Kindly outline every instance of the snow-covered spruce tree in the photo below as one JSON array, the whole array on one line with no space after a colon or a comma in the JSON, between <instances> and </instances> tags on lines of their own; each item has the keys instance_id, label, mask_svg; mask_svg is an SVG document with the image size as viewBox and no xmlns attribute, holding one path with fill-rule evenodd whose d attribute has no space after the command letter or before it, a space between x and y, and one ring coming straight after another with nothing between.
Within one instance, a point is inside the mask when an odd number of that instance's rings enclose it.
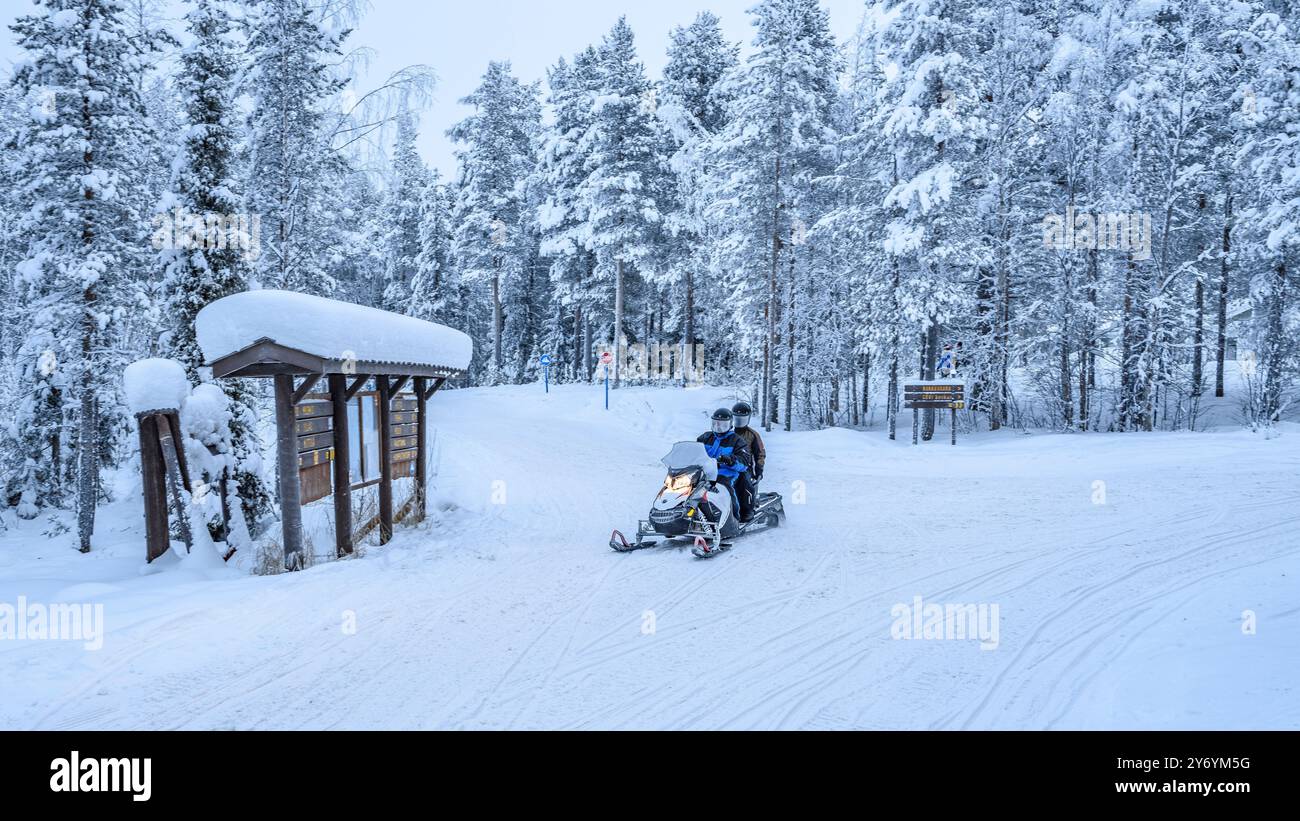
<instances>
[{"instance_id":1,"label":"snow-covered spruce tree","mask_svg":"<svg viewBox=\"0 0 1300 821\"><path fill-rule=\"evenodd\" d=\"M450 287L453 278L450 264L452 239L451 226L451 198L436 169L431 172L428 183L421 192L418 231L418 249L409 297L403 312L415 317L446 324L454 321L448 310L455 305Z\"/></svg>"},{"instance_id":2,"label":"snow-covered spruce tree","mask_svg":"<svg viewBox=\"0 0 1300 821\"><path fill-rule=\"evenodd\" d=\"M1242 35L1252 82L1253 102L1241 116L1251 135L1242 155L1242 168L1251 182L1251 196L1243 224L1250 226L1253 243L1251 288L1259 375L1258 422L1268 424L1278 422L1288 402L1286 389L1296 372L1294 352L1300 333L1300 312L1296 308L1293 279L1300 266L1300 56L1300 8L1288 3L1265 0L1256 4L1258 14Z\"/></svg>"},{"instance_id":3,"label":"snow-covered spruce tree","mask_svg":"<svg viewBox=\"0 0 1300 821\"><path fill-rule=\"evenodd\" d=\"M323 251L325 280L333 287L332 298L375 307L382 307L386 284L384 280L388 233L384 197L368 173L338 158L323 168L318 195L319 210L312 232Z\"/></svg>"},{"instance_id":4,"label":"snow-covered spruce tree","mask_svg":"<svg viewBox=\"0 0 1300 821\"><path fill-rule=\"evenodd\" d=\"M983 80L973 14L974 3L957 0L909 0L899 6L897 16L881 37L881 51L891 68L873 121L881 134L880 150L890 163L890 190L883 202L888 214L883 250L899 268L895 297L900 337L914 336L921 350L920 377L934 379L943 325L969 308L969 293L959 286L961 275L978 264L976 193L970 187L980 141L988 129L982 113ZM929 439L934 429L934 413L925 411L922 435ZM900 370L905 377L912 369L905 364Z\"/></svg>"},{"instance_id":5,"label":"snow-covered spruce tree","mask_svg":"<svg viewBox=\"0 0 1300 821\"><path fill-rule=\"evenodd\" d=\"M123 317L135 307L143 253L137 156L146 142L143 106L136 82L154 42L148 37L129 37L120 0L43 0L34 14L20 17L13 26L26 56L13 77L30 115L19 125L13 166L24 208L19 227L27 239L27 249L17 268L27 329L17 363L22 400L10 431L21 459L8 487L11 500L17 494L20 516L34 517L43 505L60 502L59 474L66 464L75 463L79 544L83 553L91 548L102 466L112 460L116 437L122 433L119 373L126 357L116 341Z\"/></svg>"},{"instance_id":6,"label":"snow-covered spruce tree","mask_svg":"<svg viewBox=\"0 0 1300 821\"><path fill-rule=\"evenodd\" d=\"M246 220L242 224L235 155L238 134L235 126L234 83L238 65L230 42L231 24L226 6L218 0L195 0L185 19L191 42L183 52L177 86L183 102L184 129L170 189L160 208L163 223L172 227L171 244L160 251L167 302L166 355L182 363L192 383L204 381L204 357L195 337L194 320L200 310L216 300L247 289L247 267L254 254ZM230 421L229 454L224 454L246 522L253 531L270 510L271 494L263 476L260 439L256 429L255 392L248 380L230 379L218 382L229 399ZM194 230L187 227L188 220L199 220ZM221 477L210 476L203 479L210 484Z\"/></svg>"},{"instance_id":7,"label":"snow-covered spruce tree","mask_svg":"<svg viewBox=\"0 0 1300 821\"><path fill-rule=\"evenodd\" d=\"M761 414L767 429L777 419L777 353L784 352L787 374L794 369L794 340L790 334L792 315L782 328L780 320L795 296L793 272L800 255L798 248L817 214L810 213L812 180L830 171L824 149L835 140L830 127L840 57L830 34L827 15L815 0L765 0L751 10L756 31L754 52L722 82L719 91L727 101L726 124L711 142L715 158L705 194L710 202L708 217L717 226L712 265L718 290L708 297L717 303L719 333L725 333L741 362L761 366ZM793 385L786 384L786 422L791 423L789 403Z\"/></svg>"},{"instance_id":8,"label":"snow-covered spruce tree","mask_svg":"<svg viewBox=\"0 0 1300 821\"><path fill-rule=\"evenodd\" d=\"M1113 299L1109 298L1116 255L1084 242L1084 247L1051 247L1049 272L1034 268L1034 283L1006 265L1009 261L999 246L993 279L982 279L977 298L977 332L993 335L992 357L979 357L973 362L976 381L972 396L976 410L988 413L992 430L1010 421L1010 364L1015 357L1050 343L1057 347L1058 366L1042 365L1054 378L1058 420L1068 425L1072 414L1078 430L1094 429L1108 411L1102 397L1097 365L1105 353L1101 332ZM1032 231L1043 225L1042 216L1050 214L1064 220L1076 211L1083 216L1082 229L1097 215L1114 212L1113 187L1108 179L1109 141L1115 68L1122 53L1122 25L1114 10L1083 1L1059 5L1045 28L1052 36L1051 53L1038 82L1044 96L1041 119L1044 154L1024 162L1032 176L1044 165L1047 181L1037 194L1030 188L1020 198L1044 204L1038 225L1026 226ZM1025 303L1057 307L1057 315L1045 318L1022 333L1013 333L1013 306ZM1075 351L1074 391L1067 376L1071 346ZM1056 276L1064 293L1056 294L1052 278ZM1033 248L1048 244L1039 238ZM1048 290L1029 291L1030 285Z\"/></svg>"},{"instance_id":9,"label":"snow-covered spruce tree","mask_svg":"<svg viewBox=\"0 0 1300 821\"><path fill-rule=\"evenodd\" d=\"M524 84L512 75L509 62L491 62L478 89L460 102L474 107L475 113L448 131L449 137L464 146L458 153L461 181L458 198L453 250L459 277L467 281L491 284L491 352L485 381L490 384L518 378L517 368L507 367L502 355L507 312L513 299L522 297L532 253L523 200L524 183L532 170L541 115L537 86Z\"/></svg>"},{"instance_id":10,"label":"snow-covered spruce tree","mask_svg":"<svg viewBox=\"0 0 1300 821\"><path fill-rule=\"evenodd\" d=\"M1214 397L1226 396L1227 375L1228 327L1231 300L1241 295L1244 278L1237 275L1240 269L1238 255L1234 253L1242 237L1236 233L1237 212L1242 207L1244 194L1248 189L1248 176L1242 166L1242 148L1251 131L1251 123L1257 100L1248 78L1251 68L1242 39L1255 16L1253 8L1228 0L1216 0L1210 4L1211 30L1205 33L1209 57L1214 63L1218 78L1207 115L1212 133L1207 160L1214 181L1207 186L1210 195L1207 204L1214 213L1213 223L1203 227L1202 233L1208 235L1207 252L1202 260L1207 269L1202 278L1206 280L1204 313L1213 315L1212 327L1204 331L1213 340L1208 355L1213 357Z\"/></svg>"},{"instance_id":11,"label":"snow-covered spruce tree","mask_svg":"<svg viewBox=\"0 0 1300 821\"><path fill-rule=\"evenodd\" d=\"M855 424L869 423L872 376L886 378L889 388L887 396L896 398L902 345L897 298L898 263L882 252L888 215L884 203L893 179L893 157L881 148L881 137L872 116L887 87L889 65L880 56L880 39L890 20L887 16L866 13L851 43L845 89L840 108L840 141L834 148L836 167L824 180L835 199L818 224L818 235L828 257L827 264L849 289L840 311L855 330L855 352L860 356L861 384L854 388L849 407L858 411L850 420ZM897 403L885 403L885 422L892 439L895 435Z\"/></svg>"},{"instance_id":12,"label":"snow-covered spruce tree","mask_svg":"<svg viewBox=\"0 0 1300 821\"><path fill-rule=\"evenodd\" d=\"M613 384L618 387L622 379L627 301L634 278L652 274L656 263L654 250L662 231L661 205L670 182L659 151L661 144L656 122L654 93L635 51L634 36L624 17L619 20L598 49L599 88L594 99L592 120L578 147L585 155L586 176L577 193L590 230L590 246L595 254L595 279L612 284L614 295L610 341L614 351Z\"/></svg>"},{"instance_id":13,"label":"snow-covered spruce tree","mask_svg":"<svg viewBox=\"0 0 1300 821\"><path fill-rule=\"evenodd\" d=\"M538 189L545 192L536 214L542 258L548 264L551 283L554 352L576 380L587 380L592 372L592 326L598 312L609 302L594 280L595 256L590 247L590 227L585 205L578 193L586 177L586 156L588 149L581 140L591 125L592 105L599 82L597 52L591 47L575 56L571 64L562 59L547 73L550 91L548 101L554 117L543 133L535 173ZM560 327L567 327L569 334L563 334Z\"/></svg>"},{"instance_id":14,"label":"snow-covered spruce tree","mask_svg":"<svg viewBox=\"0 0 1300 821\"><path fill-rule=\"evenodd\" d=\"M1071 104L1058 143L1052 144L1050 101L1064 106L1069 97L1068 80L1061 79L1061 97L1053 97L1043 67L1051 61L1055 44L1041 23L1012 1L1000 0L983 9L974 9L972 24L983 54L964 56L982 62L981 110L988 126L976 163L969 167L967 186L982 190L975 198L980 236L965 258L965 269L954 271L960 290L974 297L962 313L949 319L945 342L964 341L960 356L964 375L970 382L971 408L986 414L994 431L1010 420L1010 366L1030 343L1038 353L1056 352L1055 357L1043 355L1036 361L1034 384L1058 426L1071 424L1073 382L1069 368L1078 321L1079 259L1073 251L1061 250L1054 256L1044 247L1042 225L1047 214L1064 213L1081 198L1080 163L1086 163L1087 119ZM1020 296L1045 288L1060 294L1038 317L1019 317ZM1059 155L1049 156L1049 145L1063 149Z\"/></svg>"},{"instance_id":15,"label":"snow-covered spruce tree","mask_svg":"<svg viewBox=\"0 0 1300 821\"><path fill-rule=\"evenodd\" d=\"M420 253L420 222L424 191L430 184L430 175L416 149L417 134L415 116L409 112L403 112L399 117L389 186L384 198L385 248L382 309L401 312L410 300L412 281L418 266L417 259Z\"/></svg>"},{"instance_id":16,"label":"snow-covered spruce tree","mask_svg":"<svg viewBox=\"0 0 1300 821\"><path fill-rule=\"evenodd\" d=\"M328 30L319 18L317 5L309 0L245 0L248 7L248 47L250 66L246 89L252 100L246 127L248 154L246 196L249 210L260 218L261 248L254 270L253 285L328 294L334 287L326 269L328 240L324 204L327 172L339 159L326 143L324 105L342 85L330 68L339 58L339 46L345 35Z\"/></svg>"},{"instance_id":17,"label":"snow-covered spruce tree","mask_svg":"<svg viewBox=\"0 0 1300 821\"><path fill-rule=\"evenodd\" d=\"M698 272L707 266L706 238L710 227L705 215L707 204L701 196L702 184L710 175L710 142L726 123L726 101L720 91L721 80L738 64L738 46L724 38L719 19L710 12L701 12L690 26L676 28L669 37L668 60L660 87L658 114L667 144L665 149L672 175L671 201L663 208L668 237L662 255L662 283L673 296L673 303L680 316L680 357L683 381L702 378L691 370L697 338L696 318L698 311L696 292Z\"/></svg>"},{"instance_id":18,"label":"snow-covered spruce tree","mask_svg":"<svg viewBox=\"0 0 1300 821\"><path fill-rule=\"evenodd\" d=\"M1130 214L1129 248L1123 260L1121 322L1120 381L1116 404L1116 426L1121 430L1151 430L1165 422L1166 410L1175 422L1186 412L1187 374L1178 372L1185 363L1191 329L1191 296L1196 276L1194 261L1200 250L1184 245L1193 236L1205 166L1203 150L1208 127L1208 101L1213 79L1213 63L1204 50L1197 34L1205 23L1204 4L1197 3L1166 12L1140 8L1124 8L1124 40L1131 45L1120 54L1129 71L1116 90L1110 139L1122 149L1115 152L1111 172L1125 184L1115 192L1120 212Z\"/></svg>"}]
</instances>

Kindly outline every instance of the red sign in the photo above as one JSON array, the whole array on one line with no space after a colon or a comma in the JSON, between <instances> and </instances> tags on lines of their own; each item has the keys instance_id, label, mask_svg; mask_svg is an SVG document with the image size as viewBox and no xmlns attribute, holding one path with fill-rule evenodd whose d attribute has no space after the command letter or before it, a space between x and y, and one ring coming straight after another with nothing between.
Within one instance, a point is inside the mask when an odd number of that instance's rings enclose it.
<instances>
[{"instance_id":1,"label":"red sign","mask_svg":"<svg viewBox=\"0 0 1300 821\"><path fill-rule=\"evenodd\" d=\"M601 354L600 359L601 364L606 365L610 365L613 361L613 354L607 351Z\"/></svg>"}]
</instances>

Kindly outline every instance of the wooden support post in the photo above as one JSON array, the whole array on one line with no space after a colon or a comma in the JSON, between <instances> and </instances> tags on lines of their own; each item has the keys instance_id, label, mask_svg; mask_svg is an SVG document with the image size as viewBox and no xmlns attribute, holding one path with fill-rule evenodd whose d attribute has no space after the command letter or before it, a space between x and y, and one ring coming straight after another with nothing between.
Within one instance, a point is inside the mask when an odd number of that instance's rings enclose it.
<instances>
[{"instance_id":1,"label":"wooden support post","mask_svg":"<svg viewBox=\"0 0 1300 821\"><path fill-rule=\"evenodd\" d=\"M447 380L446 377L440 377L435 379L432 386L428 388L424 395L425 400L428 401L439 390L443 387Z\"/></svg>"},{"instance_id":2,"label":"wooden support post","mask_svg":"<svg viewBox=\"0 0 1300 821\"><path fill-rule=\"evenodd\" d=\"M956 447L957 441L957 410L955 407L951 409L951 444Z\"/></svg>"},{"instance_id":3,"label":"wooden support post","mask_svg":"<svg viewBox=\"0 0 1300 821\"><path fill-rule=\"evenodd\" d=\"M154 414L140 414L138 418L146 529L146 562L151 562L165 553L169 548L168 516L164 468L156 421Z\"/></svg>"},{"instance_id":4,"label":"wooden support post","mask_svg":"<svg viewBox=\"0 0 1300 821\"><path fill-rule=\"evenodd\" d=\"M426 379L418 376L414 381L414 391L416 396L417 412L417 451L415 469L415 522L423 521L426 513L427 485L427 409Z\"/></svg>"},{"instance_id":5,"label":"wooden support post","mask_svg":"<svg viewBox=\"0 0 1300 821\"><path fill-rule=\"evenodd\" d=\"M336 540L336 556L341 557L353 553L352 534L352 514L350 460L350 443L348 437L348 407L346 377L342 375L329 375L329 392L332 404L333 428L333 497Z\"/></svg>"},{"instance_id":6,"label":"wooden support post","mask_svg":"<svg viewBox=\"0 0 1300 821\"><path fill-rule=\"evenodd\" d=\"M157 426L159 442L171 498L178 520L178 525L188 553L192 550L193 540L190 524L189 510L181 494L182 488L190 492L188 479L184 472L180 461L183 457L179 440L173 436L170 420L171 414L155 413L154 417Z\"/></svg>"},{"instance_id":7,"label":"wooden support post","mask_svg":"<svg viewBox=\"0 0 1300 821\"><path fill-rule=\"evenodd\" d=\"M175 438L175 451L177 458L181 480L186 492L193 492L189 475L187 460L181 437L181 427L179 415L179 411L174 410L165 413Z\"/></svg>"},{"instance_id":8,"label":"wooden support post","mask_svg":"<svg viewBox=\"0 0 1300 821\"><path fill-rule=\"evenodd\" d=\"M391 384L387 376L377 376L376 380L378 385L380 465L381 473L379 492L380 544L386 544L391 540L393 529L392 455L391 416Z\"/></svg>"},{"instance_id":9,"label":"wooden support post","mask_svg":"<svg viewBox=\"0 0 1300 821\"><path fill-rule=\"evenodd\" d=\"M309 374L295 391L293 395L293 403L295 406L300 403L322 378L320 374Z\"/></svg>"},{"instance_id":10,"label":"wooden support post","mask_svg":"<svg viewBox=\"0 0 1300 821\"><path fill-rule=\"evenodd\" d=\"M913 413L913 436L912 443L914 446L918 444L919 440L919 427L920 411L914 408Z\"/></svg>"},{"instance_id":11,"label":"wooden support post","mask_svg":"<svg viewBox=\"0 0 1300 821\"><path fill-rule=\"evenodd\" d=\"M286 570L295 571L303 568L303 538L300 497L298 454L295 411L292 399L294 391L293 376L286 374L278 374L274 377L277 442L278 486L280 501L284 556Z\"/></svg>"},{"instance_id":12,"label":"wooden support post","mask_svg":"<svg viewBox=\"0 0 1300 821\"><path fill-rule=\"evenodd\" d=\"M358 375L347 389L345 395L346 401L351 401L370 379L370 375Z\"/></svg>"},{"instance_id":13,"label":"wooden support post","mask_svg":"<svg viewBox=\"0 0 1300 821\"><path fill-rule=\"evenodd\" d=\"M228 486L229 472L228 468L223 467L219 480L219 487L222 522L220 533L220 541L228 543L230 531L230 502L228 490Z\"/></svg>"}]
</instances>

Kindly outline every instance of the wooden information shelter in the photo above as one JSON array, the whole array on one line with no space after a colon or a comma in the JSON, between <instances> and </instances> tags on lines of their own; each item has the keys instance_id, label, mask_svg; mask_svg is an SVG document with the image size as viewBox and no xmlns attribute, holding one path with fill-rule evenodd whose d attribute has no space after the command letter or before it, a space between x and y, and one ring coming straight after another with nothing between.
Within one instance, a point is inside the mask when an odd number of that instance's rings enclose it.
<instances>
[{"instance_id":1,"label":"wooden information shelter","mask_svg":"<svg viewBox=\"0 0 1300 821\"><path fill-rule=\"evenodd\" d=\"M391 540L394 521L393 479L413 477L415 490L407 507L418 519L424 516L428 482L427 403L448 381L464 374L471 354L468 337L445 327L369 308L287 292L247 292L217 302L199 314L198 332L214 378L268 378L274 381L278 479L286 570L303 568L302 505L332 494L337 555L351 554L354 543L352 495L354 488L378 485L377 525L381 544ZM377 417L371 431L377 437L378 475L358 484L352 475L351 433L349 407L360 393ZM284 325L284 339L306 339L295 347L265 335L246 344L246 340ZM267 306L303 310L296 316L269 316ZM303 330L297 323L316 318L316 325ZM239 346L238 350L214 356L218 350ZM388 361L384 357L408 359L404 362ZM323 324L334 326L313 334ZM318 348L338 348L332 354ZM247 317L261 309L262 316Z\"/></svg>"}]
</instances>

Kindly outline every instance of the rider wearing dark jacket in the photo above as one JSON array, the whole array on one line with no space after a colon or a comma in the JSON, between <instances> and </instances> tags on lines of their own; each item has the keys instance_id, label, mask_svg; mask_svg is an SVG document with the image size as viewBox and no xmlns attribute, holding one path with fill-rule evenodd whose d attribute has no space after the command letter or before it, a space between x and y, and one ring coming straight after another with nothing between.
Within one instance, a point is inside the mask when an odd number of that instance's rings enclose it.
<instances>
[{"instance_id":1,"label":"rider wearing dark jacket","mask_svg":"<svg viewBox=\"0 0 1300 821\"><path fill-rule=\"evenodd\" d=\"M742 522L747 520L751 512L749 494L737 493L740 478L753 469L753 458L745 442L734 430L732 412L724 407L713 413L711 431L698 437L697 441L705 445L709 455L718 461L718 479L730 489Z\"/></svg>"},{"instance_id":2,"label":"rider wearing dark jacket","mask_svg":"<svg viewBox=\"0 0 1300 821\"><path fill-rule=\"evenodd\" d=\"M766 455L764 445L758 431L749 425L752 417L752 407L746 402L739 402L732 408L735 430L738 436L745 440L747 448L753 457L753 468L751 478L754 482L761 480L763 475Z\"/></svg>"}]
</instances>

